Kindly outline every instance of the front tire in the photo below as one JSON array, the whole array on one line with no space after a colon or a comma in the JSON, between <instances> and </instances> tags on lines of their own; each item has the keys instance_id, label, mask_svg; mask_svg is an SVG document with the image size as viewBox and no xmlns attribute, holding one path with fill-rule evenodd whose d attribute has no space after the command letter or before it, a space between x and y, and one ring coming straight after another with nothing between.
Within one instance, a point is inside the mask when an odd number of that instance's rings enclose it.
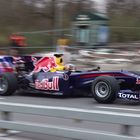
<instances>
[{"instance_id":1,"label":"front tire","mask_svg":"<svg viewBox=\"0 0 140 140\"><path fill-rule=\"evenodd\" d=\"M110 76L102 76L98 77L93 81L92 86L92 93L95 100L100 103L111 103L115 101L117 93L119 92L120 88L120 87L117 81L114 77Z\"/></svg>"},{"instance_id":2,"label":"front tire","mask_svg":"<svg viewBox=\"0 0 140 140\"><path fill-rule=\"evenodd\" d=\"M0 75L0 96L6 96L11 95L17 90L18 84L17 78L15 74L13 73L4 73Z\"/></svg>"}]
</instances>

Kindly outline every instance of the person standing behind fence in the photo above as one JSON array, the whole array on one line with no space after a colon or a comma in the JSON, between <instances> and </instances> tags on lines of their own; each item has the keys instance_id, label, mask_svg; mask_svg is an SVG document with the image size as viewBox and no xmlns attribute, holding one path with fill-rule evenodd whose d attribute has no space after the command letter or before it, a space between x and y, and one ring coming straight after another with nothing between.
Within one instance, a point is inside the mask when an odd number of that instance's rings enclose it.
<instances>
[{"instance_id":1,"label":"person standing behind fence","mask_svg":"<svg viewBox=\"0 0 140 140\"><path fill-rule=\"evenodd\" d=\"M11 47L10 51L10 55L18 55L22 54L22 48L20 48L26 46L26 42L25 44L26 39L23 35L17 34L12 34L12 36L11 34L9 38L10 42L10 47Z\"/></svg>"},{"instance_id":2,"label":"person standing behind fence","mask_svg":"<svg viewBox=\"0 0 140 140\"><path fill-rule=\"evenodd\" d=\"M58 39L57 42L57 51L58 53L62 53L63 55L64 64L66 64L70 63L71 59L71 53L68 51L70 47L69 46L69 41L70 43L69 39L65 39L61 38L63 39Z\"/></svg>"}]
</instances>

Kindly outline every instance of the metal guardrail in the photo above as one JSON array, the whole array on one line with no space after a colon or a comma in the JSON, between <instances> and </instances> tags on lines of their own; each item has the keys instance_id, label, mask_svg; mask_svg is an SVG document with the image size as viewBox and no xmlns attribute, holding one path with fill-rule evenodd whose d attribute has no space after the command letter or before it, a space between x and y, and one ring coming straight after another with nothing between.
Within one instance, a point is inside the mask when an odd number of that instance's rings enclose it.
<instances>
[{"instance_id":1,"label":"metal guardrail","mask_svg":"<svg viewBox=\"0 0 140 140\"><path fill-rule=\"evenodd\" d=\"M140 114L122 113L112 112L95 110L91 110L75 108L58 107L48 106L33 105L27 104L11 103L1 102L0 105L0 111L2 114L2 118L0 121L0 128L6 130L4 131L11 129L29 132L39 133L58 136L70 138L74 139L89 140L118 140L140 140L140 137L132 136L130 136L129 129L132 126L140 126ZM10 117L11 112L12 113L18 113L36 115L54 117L63 118L67 119L80 120L77 122L88 121L92 121L105 123L118 124L122 125L123 130L121 134L116 134L108 132L99 131L88 129L73 127L57 125L51 125L35 123L23 122L12 121Z\"/></svg>"}]
</instances>

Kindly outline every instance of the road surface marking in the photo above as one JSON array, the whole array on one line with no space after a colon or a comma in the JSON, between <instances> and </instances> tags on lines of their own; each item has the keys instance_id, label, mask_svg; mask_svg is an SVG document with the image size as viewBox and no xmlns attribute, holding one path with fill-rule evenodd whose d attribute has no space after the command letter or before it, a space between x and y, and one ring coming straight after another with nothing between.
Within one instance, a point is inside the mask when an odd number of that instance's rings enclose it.
<instances>
[{"instance_id":1,"label":"road surface marking","mask_svg":"<svg viewBox=\"0 0 140 140\"><path fill-rule=\"evenodd\" d=\"M98 108L107 109L120 110L133 111L140 111L140 109L135 109L125 108L113 107L101 106L95 106Z\"/></svg>"},{"instance_id":2,"label":"road surface marking","mask_svg":"<svg viewBox=\"0 0 140 140\"><path fill-rule=\"evenodd\" d=\"M4 138L0 137L0 140L32 140L34 139L26 138L18 137L10 138L6 138L8 137Z\"/></svg>"},{"instance_id":3,"label":"road surface marking","mask_svg":"<svg viewBox=\"0 0 140 140\"><path fill-rule=\"evenodd\" d=\"M66 112L67 111L71 111L71 113L92 113L110 115L110 114L113 115L117 115L121 116L119 115L128 116L129 114L129 118L131 116L135 116L136 118L136 116L140 117L140 114L129 113L125 113L121 112L123 113L113 111L97 110L86 109L78 108L64 107L58 106L60 107L56 106L48 106L38 105L30 104L14 103L4 102L0 102L0 106L2 107L3 105L3 107L7 106L9 108L8 112L9 110L13 111L13 108L16 109L18 108L19 111L16 110L17 113L26 113L26 108L33 110L33 111L38 109L39 111L39 109L42 110L49 110L53 113L57 111L62 111L62 113ZM24 110L19 110L19 108L24 108ZM49 113L46 113L46 117L48 114ZM62 115L60 112L60 116ZM139 111L140 111L140 110L136 110ZM122 109L121 107L120 109ZM36 114L35 112L34 114Z\"/></svg>"}]
</instances>

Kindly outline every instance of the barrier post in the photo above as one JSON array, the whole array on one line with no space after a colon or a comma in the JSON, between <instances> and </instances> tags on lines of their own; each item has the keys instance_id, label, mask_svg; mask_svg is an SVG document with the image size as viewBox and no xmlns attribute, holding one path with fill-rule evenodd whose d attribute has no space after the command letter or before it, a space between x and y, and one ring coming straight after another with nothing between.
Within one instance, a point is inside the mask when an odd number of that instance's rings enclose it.
<instances>
[{"instance_id":1,"label":"barrier post","mask_svg":"<svg viewBox=\"0 0 140 140\"><path fill-rule=\"evenodd\" d=\"M131 136L130 130L131 126L129 125L122 125L121 128L122 126L121 130L121 134Z\"/></svg>"},{"instance_id":2,"label":"barrier post","mask_svg":"<svg viewBox=\"0 0 140 140\"><path fill-rule=\"evenodd\" d=\"M1 113L2 117L2 120L6 121L10 121L11 113L6 111L2 111ZM0 128L0 134L1 132L0 136L3 137L9 135L8 132L8 130L4 128Z\"/></svg>"}]
</instances>

